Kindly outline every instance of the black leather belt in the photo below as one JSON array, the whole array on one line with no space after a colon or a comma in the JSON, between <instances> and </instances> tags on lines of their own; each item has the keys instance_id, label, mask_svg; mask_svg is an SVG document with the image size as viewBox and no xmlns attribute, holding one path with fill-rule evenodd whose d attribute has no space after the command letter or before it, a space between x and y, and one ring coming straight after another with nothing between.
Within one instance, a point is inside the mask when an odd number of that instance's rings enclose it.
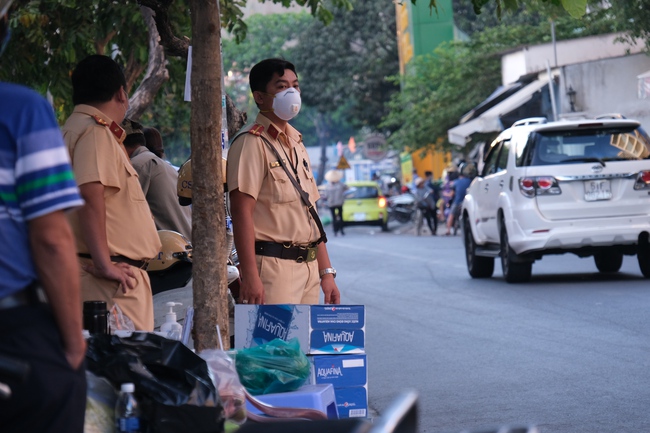
<instances>
[{"instance_id":1,"label":"black leather belt","mask_svg":"<svg viewBox=\"0 0 650 433\"><path fill-rule=\"evenodd\" d=\"M37 282L33 282L27 287L7 296L0 298L0 310L4 310L18 307L36 305L42 303L46 303L46 299L41 297L39 294L40 287Z\"/></svg>"},{"instance_id":2,"label":"black leather belt","mask_svg":"<svg viewBox=\"0 0 650 433\"><path fill-rule=\"evenodd\" d=\"M148 263L147 261L138 260L134 260L124 256L120 255L116 255L114 256L110 256L110 261L118 263L126 263L131 266L145 270L147 269ZM77 253L78 257L89 259L93 259L91 255L86 253Z\"/></svg>"},{"instance_id":3,"label":"black leather belt","mask_svg":"<svg viewBox=\"0 0 650 433\"><path fill-rule=\"evenodd\" d=\"M316 260L318 246L315 242L306 246L298 246L273 242L257 241L255 244L255 253L258 255L273 257L290 260L293 260L300 263L303 262L310 262Z\"/></svg>"}]
</instances>

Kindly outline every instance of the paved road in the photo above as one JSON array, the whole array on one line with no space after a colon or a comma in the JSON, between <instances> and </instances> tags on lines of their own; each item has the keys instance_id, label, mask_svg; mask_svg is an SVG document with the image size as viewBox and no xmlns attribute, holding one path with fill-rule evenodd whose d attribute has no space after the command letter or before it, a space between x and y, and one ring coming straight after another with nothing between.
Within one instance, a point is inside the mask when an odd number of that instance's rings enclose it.
<instances>
[{"instance_id":1,"label":"paved road","mask_svg":"<svg viewBox=\"0 0 650 433\"><path fill-rule=\"evenodd\" d=\"M339 274L337 280L343 292L343 303L367 305L367 343L370 405L380 413L402 389L414 388L420 393L420 432L451 432L503 425L537 424L543 432L579 432L650 431L649 329L650 289L638 270L635 257L626 257L621 274L607 277L598 274L592 259L581 259L570 255L547 257L534 265L532 282L521 285L508 285L503 279L498 265L492 279L472 280L466 272L461 237L417 237L408 232L381 233L370 228L346 228L346 236L331 239L328 248Z\"/></svg>"},{"instance_id":2,"label":"paved road","mask_svg":"<svg viewBox=\"0 0 650 433\"><path fill-rule=\"evenodd\" d=\"M424 235L417 238L408 227L396 227L388 234L374 228L346 228L346 236L331 237L328 246L345 304L365 304L367 308L367 345L371 409L380 414L402 390L415 388L420 394L420 431L442 433L510 425L535 424L545 433L650 432L650 317L650 286L641 276L634 257L626 257L620 274L607 277L598 274L592 259L581 259L570 255L547 257L534 265L532 282L520 286L504 283L498 264L493 279L471 280L466 271L461 238ZM156 316L159 323L164 313L161 304L168 299L191 303L187 289L156 296Z\"/></svg>"}]
</instances>

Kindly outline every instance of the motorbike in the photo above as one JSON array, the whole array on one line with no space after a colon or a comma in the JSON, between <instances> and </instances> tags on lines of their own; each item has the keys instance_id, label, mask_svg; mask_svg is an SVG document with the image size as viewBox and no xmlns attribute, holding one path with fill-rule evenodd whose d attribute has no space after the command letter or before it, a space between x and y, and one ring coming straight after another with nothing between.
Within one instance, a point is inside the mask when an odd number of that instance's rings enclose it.
<instances>
[{"instance_id":1,"label":"motorbike","mask_svg":"<svg viewBox=\"0 0 650 433\"><path fill-rule=\"evenodd\" d=\"M413 220L417 207L414 195L410 193L405 193L393 196L387 198L389 220L396 221L403 224L407 223Z\"/></svg>"}]
</instances>

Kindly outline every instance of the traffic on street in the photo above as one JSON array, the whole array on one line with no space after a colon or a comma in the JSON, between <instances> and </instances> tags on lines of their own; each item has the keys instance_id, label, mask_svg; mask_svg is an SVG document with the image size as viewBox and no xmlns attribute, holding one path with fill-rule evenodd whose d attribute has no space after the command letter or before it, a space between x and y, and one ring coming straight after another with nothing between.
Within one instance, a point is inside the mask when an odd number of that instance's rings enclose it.
<instances>
[{"instance_id":1,"label":"traffic on street","mask_svg":"<svg viewBox=\"0 0 650 433\"><path fill-rule=\"evenodd\" d=\"M492 279L472 279L467 272L462 236L416 236L411 226L391 223L391 232L385 233L375 227L348 227L345 236L331 239L328 244L332 260L336 262L343 304L366 304L366 343L370 413L379 414L402 390L413 389L419 393L419 432L455 432L512 426L537 426L541 431L559 433L630 431L650 430L647 353L650 349L647 311L650 306L650 293L634 256L625 256L620 273L600 274L592 259L568 255L546 256L537 262L530 282L512 285L505 281L498 265Z\"/></svg>"}]
</instances>

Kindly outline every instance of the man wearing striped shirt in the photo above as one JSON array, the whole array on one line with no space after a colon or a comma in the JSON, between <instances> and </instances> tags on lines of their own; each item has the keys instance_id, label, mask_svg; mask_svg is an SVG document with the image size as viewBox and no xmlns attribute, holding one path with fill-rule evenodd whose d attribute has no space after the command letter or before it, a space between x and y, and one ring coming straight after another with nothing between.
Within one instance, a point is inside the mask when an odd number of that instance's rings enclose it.
<instances>
[{"instance_id":1,"label":"man wearing striped shirt","mask_svg":"<svg viewBox=\"0 0 650 433\"><path fill-rule=\"evenodd\" d=\"M39 94L21 86L0 82L0 195L0 244L5 248L0 257L0 359L24 362L30 367L24 381L17 378L3 379L10 387L12 395L7 399L0 398L0 430L28 432L83 432L86 395L85 371L83 364L86 346L83 338L79 274L73 235L64 211L84 204L72 174L67 153L51 107ZM10 1L0 0L0 39L4 39L7 23L6 14Z\"/></svg>"}]
</instances>

